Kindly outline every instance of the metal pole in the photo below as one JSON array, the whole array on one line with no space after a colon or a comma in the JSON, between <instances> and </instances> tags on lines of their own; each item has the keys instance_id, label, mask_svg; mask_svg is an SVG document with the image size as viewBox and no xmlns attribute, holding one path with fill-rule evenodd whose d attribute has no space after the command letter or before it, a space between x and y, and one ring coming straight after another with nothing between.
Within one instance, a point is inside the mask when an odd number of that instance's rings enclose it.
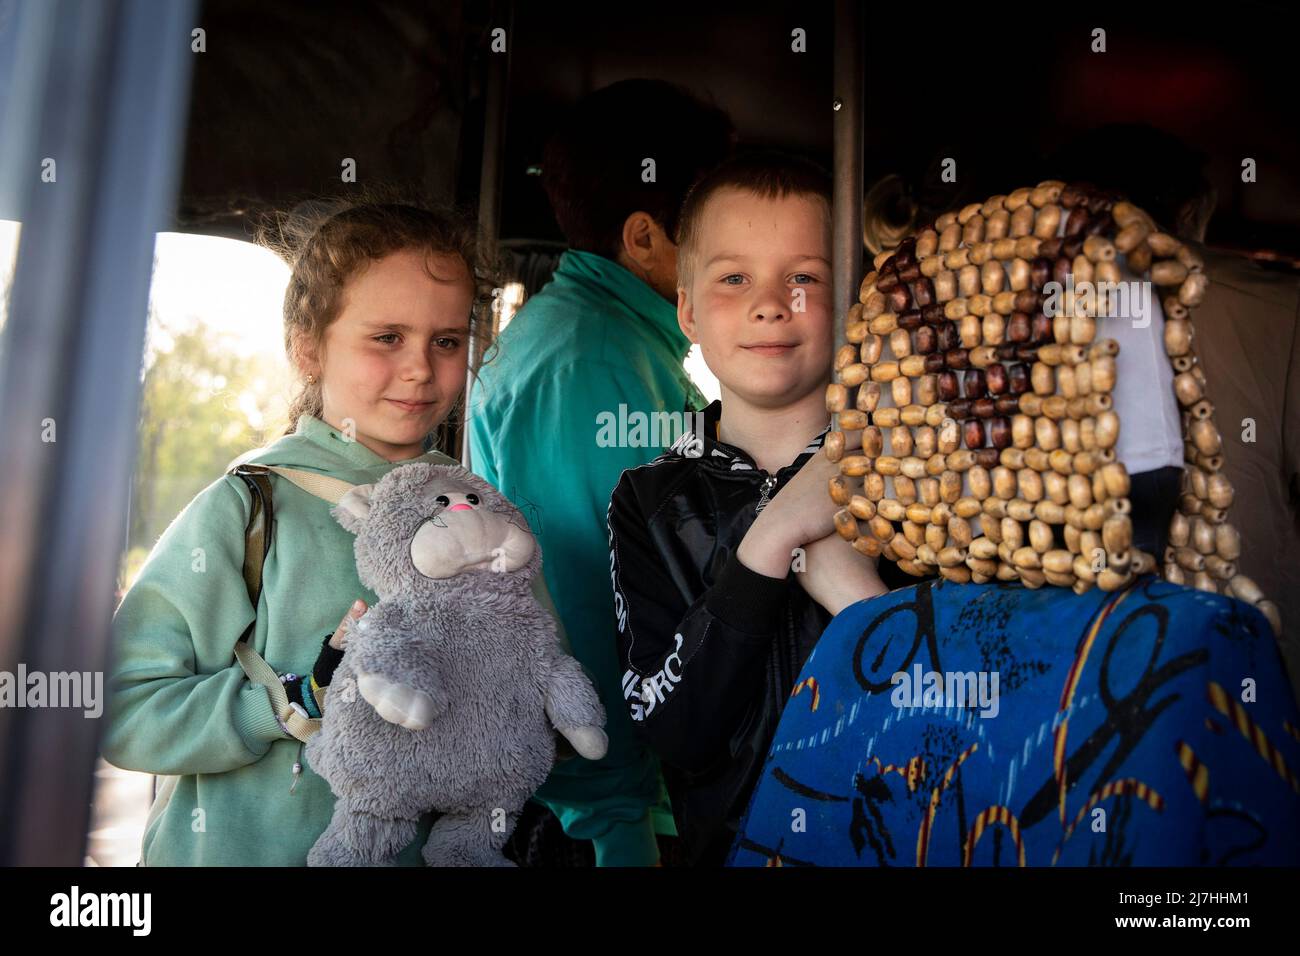
<instances>
[{"instance_id":1,"label":"metal pole","mask_svg":"<svg viewBox=\"0 0 1300 956\"><path fill-rule=\"evenodd\" d=\"M505 49L501 52L492 52L493 37L489 36L483 146L480 175L480 191L478 207L479 240L484 254L495 257L499 248L500 206L504 175L503 158L507 112L511 50L514 42L513 29L514 6L511 1L497 4L492 29L499 27L505 29ZM467 423L470 397L482 359L479 337L471 336L468 374L465 393L466 425L460 431L462 464L467 468L472 467ZM495 298L489 316L491 338L495 338L498 331L497 301Z\"/></svg>"},{"instance_id":2,"label":"metal pole","mask_svg":"<svg viewBox=\"0 0 1300 956\"><path fill-rule=\"evenodd\" d=\"M23 0L15 28L46 44L36 54L43 64L8 94L32 108L6 111L5 122L23 113L37 122L37 135L24 140L24 154L0 174L15 177L23 225L0 375L0 401L6 425L0 462L0 670L82 675L82 690L90 692L109 670L110 622L137 436L140 381L155 233L165 226L174 201L191 70L190 30L197 26L194 0ZM100 724L84 715L91 706L0 709L0 865L80 865L83 858ZM58 29L42 31L50 17Z\"/></svg>"},{"instance_id":3,"label":"metal pole","mask_svg":"<svg viewBox=\"0 0 1300 956\"><path fill-rule=\"evenodd\" d=\"M833 162L833 299L838 321L836 325L836 347L847 342L844 318L852 304L857 301L857 291L862 277L863 255L862 224L864 140L864 18L860 0L836 0L834 11L833 110L834 155ZM832 427L838 428L838 419Z\"/></svg>"}]
</instances>

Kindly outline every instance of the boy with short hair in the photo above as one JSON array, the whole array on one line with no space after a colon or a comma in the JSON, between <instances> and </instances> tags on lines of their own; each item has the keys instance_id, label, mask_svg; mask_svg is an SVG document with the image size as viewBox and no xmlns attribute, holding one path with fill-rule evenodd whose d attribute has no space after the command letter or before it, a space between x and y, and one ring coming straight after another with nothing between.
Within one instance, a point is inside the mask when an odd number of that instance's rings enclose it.
<instances>
[{"instance_id":1,"label":"boy with short hair","mask_svg":"<svg viewBox=\"0 0 1300 956\"><path fill-rule=\"evenodd\" d=\"M720 382L723 399L705 409L705 435L686 435L655 461L624 472L611 498L607 516L624 698L635 726L661 758L678 828L691 864L722 864L770 746L780 712L809 653L831 618L850 603L886 592L873 562L836 538L827 484L839 469L819 452L830 425L825 400L834 346L830 254L830 182L819 167L790 157L762 154L728 160L696 184L682 208L678 232L678 323Z\"/></svg>"}]
</instances>

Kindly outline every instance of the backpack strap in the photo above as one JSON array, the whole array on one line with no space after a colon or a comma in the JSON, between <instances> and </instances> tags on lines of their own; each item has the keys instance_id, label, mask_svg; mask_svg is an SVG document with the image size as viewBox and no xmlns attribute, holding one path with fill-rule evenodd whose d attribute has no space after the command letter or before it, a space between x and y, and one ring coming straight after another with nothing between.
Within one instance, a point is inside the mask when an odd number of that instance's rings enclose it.
<instances>
[{"instance_id":1,"label":"backpack strap","mask_svg":"<svg viewBox=\"0 0 1300 956\"><path fill-rule=\"evenodd\" d=\"M268 474L273 470L262 466L244 464L232 469L230 474L243 480L250 490L252 501L249 518L245 531L245 547L243 574L250 601L256 614L263 586L263 567L273 539L274 517L271 484ZM266 687L274 711L296 739L304 742L320 729L320 718L305 718L290 705L285 689L274 669L251 647L250 639L256 624L255 618L236 642L234 654L249 680Z\"/></svg>"}]
</instances>

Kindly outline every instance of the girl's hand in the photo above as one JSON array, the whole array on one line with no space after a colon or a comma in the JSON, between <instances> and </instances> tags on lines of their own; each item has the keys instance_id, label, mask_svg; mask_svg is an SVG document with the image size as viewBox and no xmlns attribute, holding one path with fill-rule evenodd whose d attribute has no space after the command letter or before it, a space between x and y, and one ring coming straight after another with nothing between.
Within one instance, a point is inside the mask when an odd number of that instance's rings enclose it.
<instances>
[{"instance_id":1,"label":"girl's hand","mask_svg":"<svg viewBox=\"0 0 1300 956\"><path fill-rule=\"evenodd\" d=\"M876 560L858 552L834 532L829 535L805 546L805 570L795 575L796 580L810 597L834 616L848 606L861 600L888 593L878 574Z\"/></svg>"},{"instance_id":2,"label":"girl's hand","mask_svg":"<svg viewBox=\"0 0 1300 956\"><path fill-rule=\"evenodd\" d=\"M337 650L345 649L347 642L347 635L352 625L367 611L368 607L364 600L358 599L352 606L342 620L328 643Z\"/></svg>"}]
</instances>

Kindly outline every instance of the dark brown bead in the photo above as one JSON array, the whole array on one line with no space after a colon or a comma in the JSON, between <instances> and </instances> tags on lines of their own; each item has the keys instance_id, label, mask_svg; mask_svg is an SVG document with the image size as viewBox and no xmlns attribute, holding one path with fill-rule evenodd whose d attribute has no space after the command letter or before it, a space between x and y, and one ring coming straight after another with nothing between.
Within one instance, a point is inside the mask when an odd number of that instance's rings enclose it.
<instances>
[{"instance_id":1,"label":"dark brown bead","mask_svg":"<svg viewBox=\"0 0 1300 956\"><path fill-rule=\"evenodd\" d=\"M1036 344L1041 344L1051 341L1053 337L1053 320L1044 314L1040 313L1032 317L1031 324L1031 336L1030 341Z\"/></svg>"},{"instance_id":2,"label":"dark brown bead","mask_svg":"<svg viewBox=\"0 0 1300 956\"><path fill-rule=\"evenodd\" d=\"M998 396L995 400L995 409L998 414L1006 416L1018 413L1019 409L1019 397L1005 394Z\"/></svg>"},{"instance_id":3,"label":"dark brown bead","mask_svg":"<svg viewBox=\"0 0 1300 956\"><path fill-rule=\"evenodd\" d=\"M911 304L910 297L907 287L900 282L885 295L886 299L888 310L897 313L901 313L907 310Z\"/></svg>"},{"instance_id":4,"label":"dark brown bead","mask_svg":"<svg viewBox=\"0 0 1300 956\"><path fill-rule=\"evenodd\" d=\"M1000 345L996 347L996 353L999 360L1004 362L1015 359L1019 346L1013 343Z\"/></svg>"},{"instance_id":5,"label":"dark brown bead","mask_svg":"<svg viewBox=\"0 0 1300 956\"><path fill-rule=\"evenodd\" d=\"M936 327L939 350L946 352L957 348L960 342L959 330L955 322L947 321Z\"/></svg>"},{"instance_id":6,"label":"dark brown bead","mask_svg":"<svg viewBox=\"0 0 1300 956\"><path fill-rule=\"evenodd\" d=\"M1062 245L1062 239L1059 237L1051 237L1039 243L1039 255L1052 260L1056 259L1059 256Z\"/></svg>"},{"instance_id":7,"label":"dark brown bead","mask_svg":"<svg viewBox=\"0 0 1300 956\"><path fill-rule=\"evenodd\" d=\"M905 246L901 244L895 253L892 257L895 267L900 273L907 267L916 263L914 251L916 249L914 241L910 246Z\"/></svg>"},{"instance_id":8,"label":"dark brown bead","mask_svg":"<svg viewBox=\"0 0 1300 956\"><path fill-rule=\"evenodd\" d=\"M917 354L927 355L937 350L937 332L932 326L922 325L915 329L914 340L914 347Z\"/></svg>"},{"instance_id":9,"label":"dark brown bead","mask_svg":"<svg viewBox=\"0 0 1300 956\"><path fill-rule=\"evenodd\" d=\"M1015 295L1013 302L1013 311L1028 313L1032 314L1038 310L1041 299L1039 291L1027 289L1018 291Z\"/></svg>"},{"instance_id":10,"label":"dark brown bead","mask_svg":"<svg viewBox=\"0 0 1300 956\"><path fill-rule=\"evenodd\" d=\"M922 321L922 314L920 310L912 309L899 314L897 318L897 322L899 327L909 331L918 329L921 325Z\"/></svg>"},{"instance_id":11,"label":"dark brown bead","mask_svg":"<svg viewBox=\"0 0 1300 956\"><path fill-rule=\"evenodd\" d=\"M986 392L985 373L980 369L972 369L965 372L963 378L963 393L965 397L974 399L983 397Z\"/></svg>"},{"instance_id":12,"label":"dark brown bead","mask_svg":"<svg viewBox=\"0 0 1300 956\"><path fill-rule=\"evenodd\" d=\"M1008 372L1008 383L1010 394L1019 395L1029 390L1030 382L1028 367L1023 364L1016 364L1009 367Z\"/></svg>"},{"instance_id":13,"label":"dark brown bead","mask_svg":"<svg viewBox=\"0 0 1300 956\"><path fill-rule=\"evenodd\" d=\"M975 416L982 419L993 418L995 411L994 399L986 397L972 401L972 411Z\"/></svg>"},{"instance_id":14,"label":"dark brown bead","mask_svg":"<svg viewBox=\"0 0 1300 956\"><path fill-rule=\"evenodd\" d=\"M956 399L947 403L948 415L954 419L960 421L972 417L971 401L967 399Z\"/></svg>"},{"instance_id":15,"label":"dark brown bead","mask_svg":"<svg viewBox=\"0 0 1300 956\"><path fill-rule=\"evenodd\" d=\"M1063 189L1060 196L1060 203L1063 208L1072 209L1088 199L1089 188L1087 184L1079 182L1067 184Z\"/></svg>"},{"instance_id":16,"label":"dark brown bead","mask_svg":"<svg viewBox=\"0 0 1300 956\"><path fill-rule=\"evenodd\" d=\"M949 402L958 397L958 382L956 374L951 371L944 371L938 374L937 383L937 387L939 399L945 402Z\"/></svg>"},{"instance_id":17,"label":"dark brown bead","mask_svg":"<svg viewBox=\"0 0 1300 956\"><path fill-rule=\"evenodd\" d=\"M939 352L925 355L925 360L924 367L926 373L935 373L941 371L946 368L945 359L943 354Z\"/></svg>"},{"instance_id":18,"label":"dark brown bead","mask_svg":"<svg viewBox=\"0 0 1300 956\"><path fill-rule=\"evenodd\" d=\"M1062 286L1066 285L1068 276L1072 271L1072 261L1064 256L1059 256L1053 261L1052 279Z\"/></svg>"},{"instance_id":19,"label":"dark brown bead","mask_svg":"<svg viewBox=\"0 0 1300 956\"><path fill-rule=\"evenodd\" d=\"M989 422L989 433L990 441L993 447L1000 450L1010 446L1012 439L1009 421L1006 417L996 417Z\"/></svg>"},{"instance_id":20,"label":"dark brown bead","mask_svg":"<svg viewBox=\"0 0 1300 956\"><path fill-rule=\"evenodd\" d=\"M876 286L876 291L886 294L896 288L899 282L896 272L892 271L886 271L882 269L877 279Z\"/></svg>"},{"instance_id":21,"label":"dark brown bead","mask_svg":"<svg viewBox=\"0 0 1300 956\"><path fill-rule=\"evenodd\" d=\"M969 350L962 348L950 350L944 353L945 364L952 369L965 369L970 367L969 360Z\"/></svg>"},{"instance_id":22,"label":"dark brown bead","mask_svg":"<svg viewBox=\"0 0 1300 956\"><path fill-rule=\"evenodd\" d=\"M1075 236L1067 239L1062 245L1061 254L1071 261L1082 251L1083 236Z\"/></svg>"},{"instance_id":23,"label":"dark brown bead","mask_svg":"<svg viewBox=\"0 0 1300 956\"><path fill-rule=\"evenodd\" d=\"M1037 359L1038 347L1035 345L1022 345L1017 347L1015 358L1019 361L1031 363Z\"/></svg>"},{"instance_id":24,"label":"dark brown bead","mask_svg":"<svg viewBox=\"0 0 1300 956\"><path fill-rule=\"evenodd\" d=\"M998 363L994 363L987 366L985 370L986 376L986 384L988 392L994 395L999 395L1005 393L1008 387L1008 380L1005 366Z\"/></svg>"},{"instance_id":25,"label":"dark brown bead","mask_svg":"<svg viewBox=\"0 0 1300 956\"><path fill-rule=\"evenodd\" d=\"M1066 220L1065 235L1069 237L1081 235L1089 219L1089 214L1086 205L1080 205L1070 210L1070 212Z\"/></svg>"},{"instance_id":26,"label":"dark brown bead","mask_svg":"<svg viewBox=\"0 0 1300 956\"><path fill-rule=\"evenodd\" d=\"M1098 216L1103 213L1109 214L1114 202L1114 198L1109 192L1097 191L1089 197L1087 205L1090 215L1094 216Z\"/></svg>"},{"instance_id":27,"label":"dark brown bead","mask_svg":"<svg viewBox=\"0 0 1300 956\"><path fill-rule=\"evenodd\" d=\"M1000 452L997 448L982 448L975 451L974 457L976 465L986 469L992 469L996 467L1000 464Z\"/></svg>"},{"instance_id":28,"label":"dark brown bead","mask_svg":"<svg viewBox=\"0 0 1300 956\"><path fill-rule=\"evenodd\" d=\"M912 296L915 307L922 308L935 302L933 282L929 277L921 276L910 282L910 288Z\"/></svg>"},{"instance_id":29,"label":"dark brown bead","mask_svg":"<svg viewBox=\"0 0 1300 956\"><path fill-rule=\"evenodd\" d=\"M901 282L907 283L911 283L922 277L919 266L920 265L914 262L899 268L898 272L898 276Z\"/></svg>"},{"instance_id":30,"label":"dark brown bead","mask_svg":"<svg viewBox=\"0 0 1300 956\"><path fill-rule=\"evenodd\" d=\"M1111 227L1111 220L1108 213L1104 213L1096 215L1090 219L1084 233L1085 237L1103 234Z\"/></svg>"},{"instance_id":31,"label":"dark brown bead","mask_svg":"<svg viewBox=\"0 0 1300 956\"><path fill-rule=\"evenodd\" d=\"M983 424L980 420L973 418L965 421L963 425L963 437L964 443L968 449L978 449L983 447L985 438L985 432Z\"/></svg>"},{"instance_id":32,"label":"dark brown bead","mask_svg":"<svg viewBox=\"0 0 1300 956\"><path fill-rule=\"evenodd\" d=\"M1032 289L1041 290L1052 276L1052 261L1044 257L1040 256L1033 259L1030 264L1030 284Z\"/></svg>"},{"instance_id":33,"label":"dark brown bead","mask_svg":"<svg viewBox=\"0 0 1300 956\"><path fill-rule=\"evenodd\" d=\"M932 304L922 308L921 310L923 321L930 325L938 326L948 321L946 318L943 306L938 304Z\"/></svg>"},{"instance_id":34,"label":"dark brown bead","mask_svg":"<svg viewBox=\"0 0 1300 956\"><path fill-rule=\"evenodd\" d=\"M1017 343L1024 343L1029 341L1031 332L1031 325L1029 315L1023 312L1014 312L1007 323L1005 331L1005 335L1008 342Z\"/></svg>"}]
</instances>

